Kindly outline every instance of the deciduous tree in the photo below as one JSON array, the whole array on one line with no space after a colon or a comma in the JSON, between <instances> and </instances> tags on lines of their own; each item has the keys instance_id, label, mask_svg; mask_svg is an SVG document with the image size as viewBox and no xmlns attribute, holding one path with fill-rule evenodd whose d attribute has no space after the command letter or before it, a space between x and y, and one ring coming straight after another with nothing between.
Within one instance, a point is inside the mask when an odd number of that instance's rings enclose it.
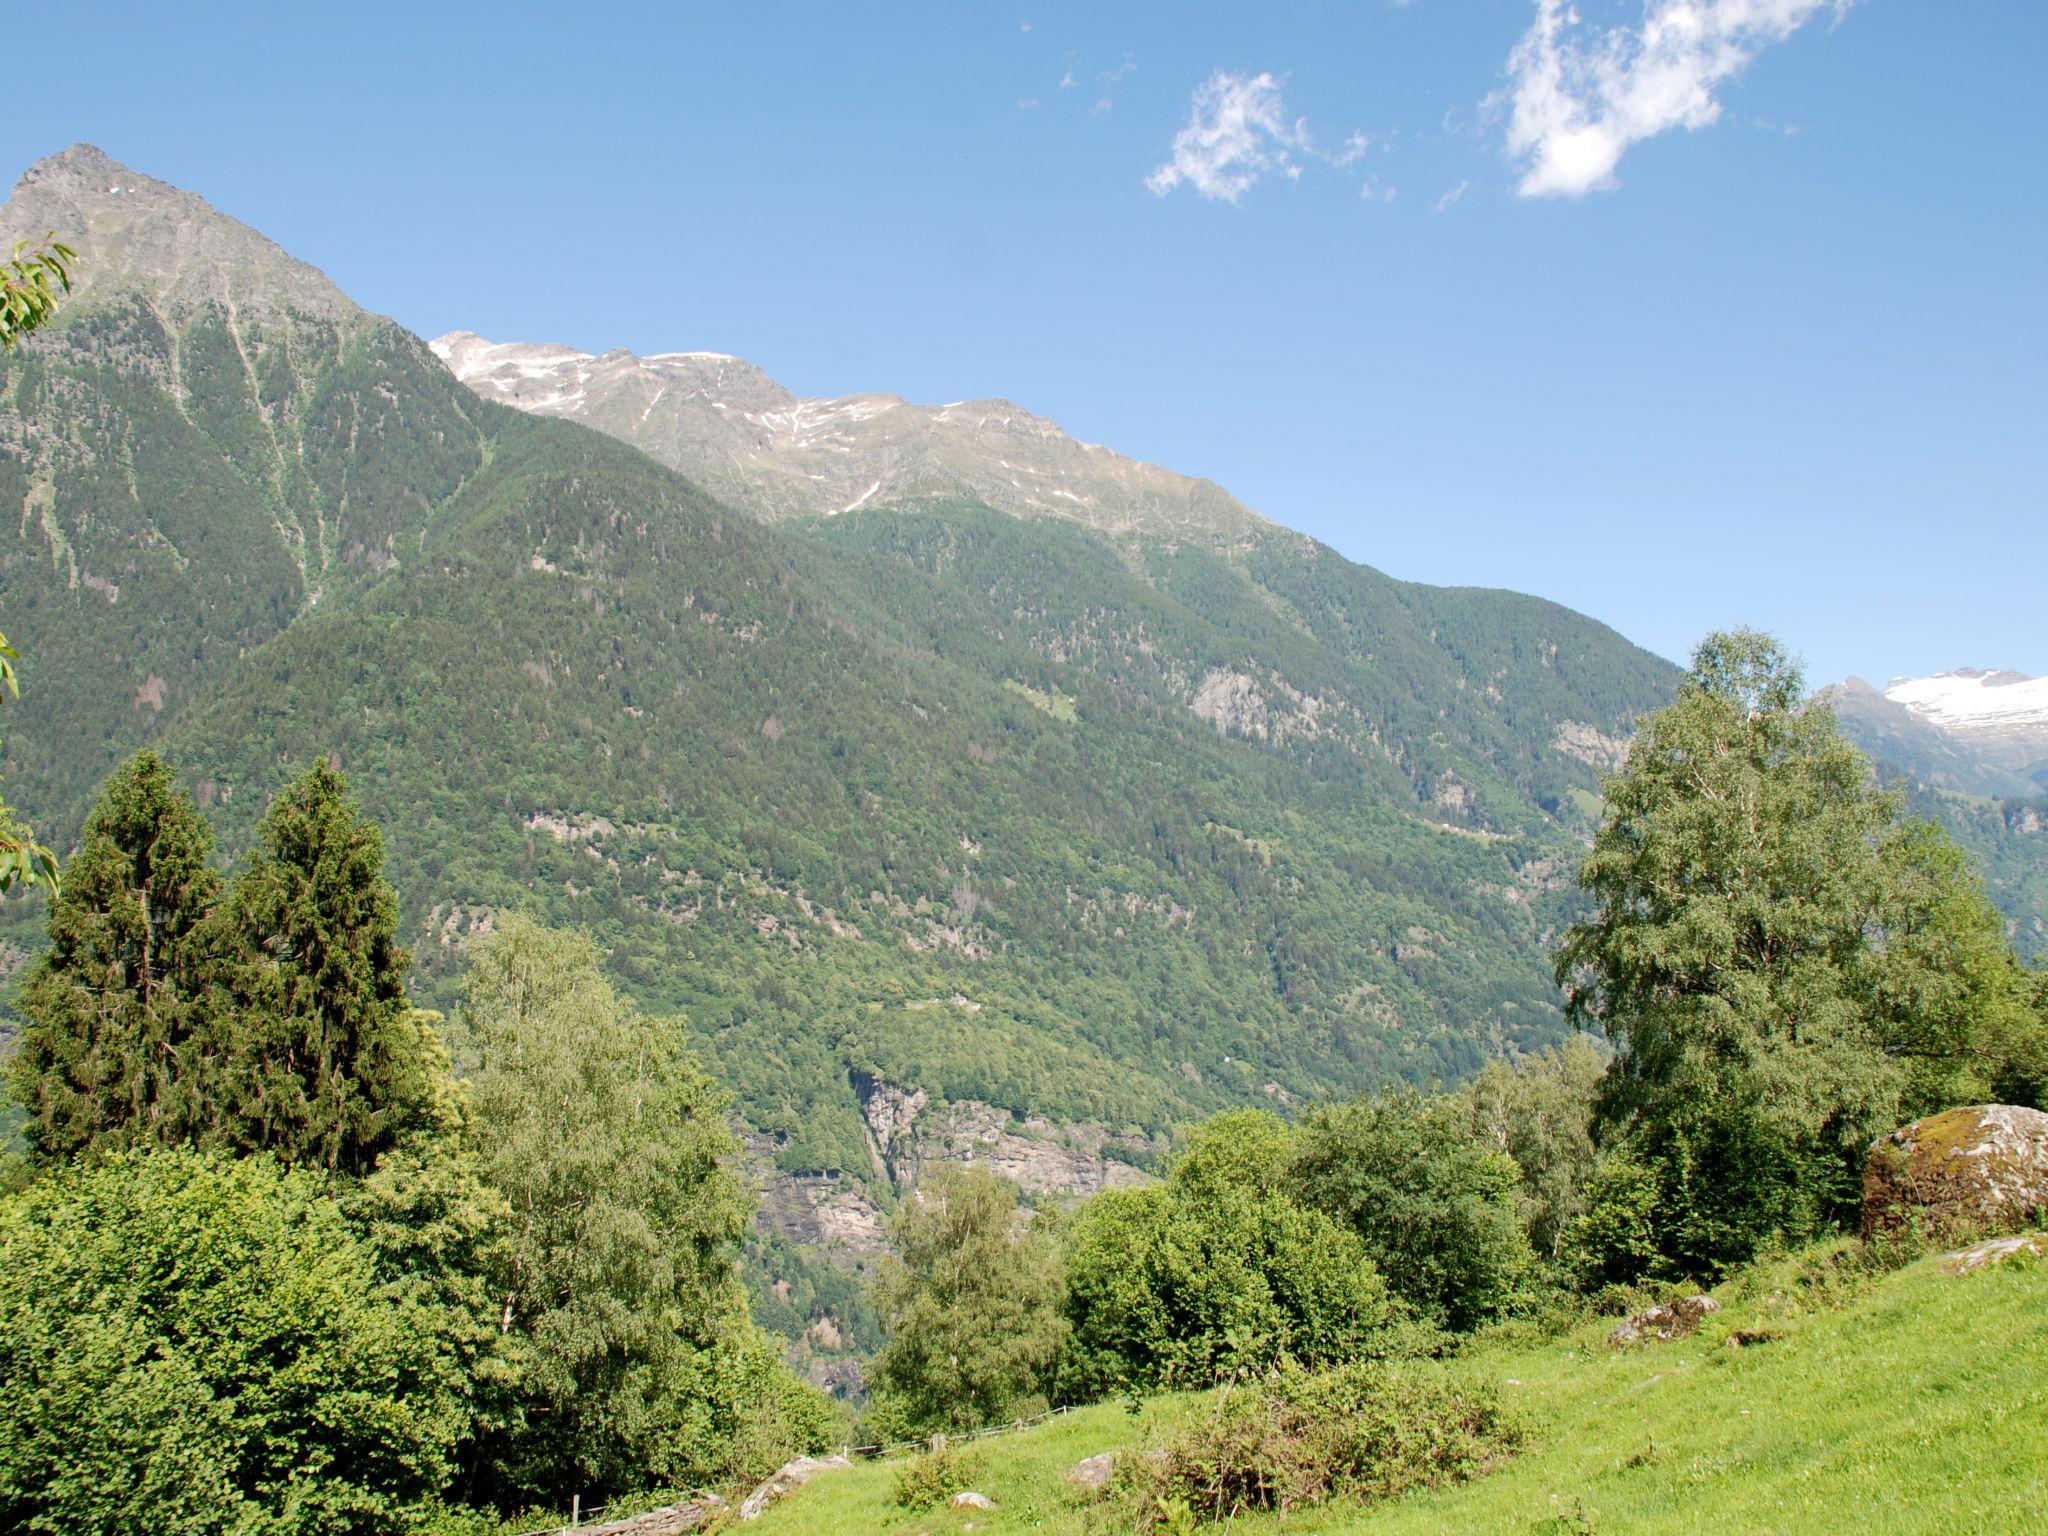
<instances>
[{"instance_id":1,"label":"deciduous tree","mask_svg":"<svg viewBox=\"0 0 2048 1536\"><path fill-rule=\"evenodd\" d=\"M891 1224L892 1255L885 1261L876 1286L876 1307L890 1335L868 1373L876 1394L876 1418L895 1432L963 1431L1036 1412L1046 1405L1053 1367L1067 1329L1058 1309L1062 1288L1059 1260L1042 1227L1021 1220L1016 1188L984 1167L940 1165L928 1169Z\"/></svg>"}]
</instances>

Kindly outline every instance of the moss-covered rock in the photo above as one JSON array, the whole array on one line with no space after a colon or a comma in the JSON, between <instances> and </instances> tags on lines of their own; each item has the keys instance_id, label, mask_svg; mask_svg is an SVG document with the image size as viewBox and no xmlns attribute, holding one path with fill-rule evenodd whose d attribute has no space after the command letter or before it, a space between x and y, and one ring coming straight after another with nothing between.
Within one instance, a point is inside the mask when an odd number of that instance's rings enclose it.
<instances>
[{"instance_id":1,"label":"moss-covered rock","mask_svg":"<svg viewBox=\"0 0 2048 1536\"><path fill-rule=\"evenodd\" d=\"M2048 1113L2014 1106L1990 1105L1954 1109L1910 1123L1873 1143L1865 1165L1862 1221L1866 1237L1912 1225L1969 1227L1987 1232L2011 1231L2034 1224L2048 1208Z\"/></svg>"}]
</instances>

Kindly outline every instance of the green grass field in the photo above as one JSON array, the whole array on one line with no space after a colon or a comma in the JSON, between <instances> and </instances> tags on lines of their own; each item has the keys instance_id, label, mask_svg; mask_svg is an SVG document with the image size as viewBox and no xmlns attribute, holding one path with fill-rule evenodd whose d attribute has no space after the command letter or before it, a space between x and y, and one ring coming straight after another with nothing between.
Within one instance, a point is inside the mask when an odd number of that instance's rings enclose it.
<instances>
[{"instance_id":1,"label":"green grass field","mask_svg":"<svg viewBox=\"0 0 2048 1536\"><path fill-rule=\"evenodd\" d=\"M1829 1279L1823 1250L1735 1279L1716 1293L1723 1306L1692 1339L1622 1352L1607 1347L1608 1321L1544 1342L1498 1338L1473 1349L1455 1368L1492 1377L1520 1410L1530 1439L1521 1455L1479 1482L1368 1506L1351 1505L1235 1523L1233 1531L1417 1533L2002 1532L2048 1530L2048 1263L2010 1264L1968 1276L1949 1276L1931 1259L1873 1281ZM805 1536L874 1531L920 1536L969 1531L1097 1533L1117 1529L1066 1488L1066 1468L1190 1412L1189 1399L1151 1402L1137 1418L1115 1404L1080 1411L1046 1426L986 1443L986 1471L976 1485L999 1505L995 1512L903 1511L890 1503L894 1463L828 1474L772 1510L752 1528L764 1536ZM1737 1349L1726 1341L1737 1330L1775 1335Z\"/></svg>"}]
</instances>

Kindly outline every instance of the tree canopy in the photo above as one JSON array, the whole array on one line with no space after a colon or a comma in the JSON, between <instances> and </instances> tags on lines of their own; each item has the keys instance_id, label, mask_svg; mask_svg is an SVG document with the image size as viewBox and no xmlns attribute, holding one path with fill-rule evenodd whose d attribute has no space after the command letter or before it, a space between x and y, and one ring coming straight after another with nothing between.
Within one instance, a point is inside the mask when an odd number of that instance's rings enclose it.
<instances>
[{"instance_id":1,"label":"tree canopy","mask_svg":"<svg viewBox=\"0 0 2048 1536\"><path fill-rule=\"evenodd\" d=\"M1624 771L1607 785L1607 810L1579 878L1598 910L1566 933L1556 965L1574 1019L1605 1030L1619 1051L1608 1077L1602 1115L1659 1183L1656 1247L1670 1265L1710 1270L1745 1257L1771 1233L1803 1236L1854 1205L1862 1148L1914 1112L1984 1090L2025 1021L2027 979L1974 875L1934 827L1910 823L1823 706L1807 702L1801 669L1772 637L1741 629L1704 640L1675 702L1642 720Z\"/></svg>"},{"instance_id":2,"label":"tree canopy","mask_svg":"<svg viewBox=\"0 0 2048 1536\"><path fill-rule=\"evenodd\" d=\"M0 350L12 352L24 336L49 322L55 315L60 295L69 294L76 251L55 239L54 230L39 243L24 238L14 243L11 259L0 263Z\"/></svg>"},{"instance_id":3,"label":"tree canopy","mask_svg":"<svg viewBox=\"0 0 2048 1536\"><path fill-rule=\"evenodd\" d=\"M927 1169L890 1224L892 1255L884 1262L876 1288L877 1309L890 1335L868 1372L876 1400L873 1418L887 1432L964 1431L1035 1412L1046 1406L1054 1366L1067 1329L1058 1309L1062 1285L1058 1256L1043 1227L1020 1220L1016 1187L982 1166L938 1165Z\"/></svg>"}]
</instances>

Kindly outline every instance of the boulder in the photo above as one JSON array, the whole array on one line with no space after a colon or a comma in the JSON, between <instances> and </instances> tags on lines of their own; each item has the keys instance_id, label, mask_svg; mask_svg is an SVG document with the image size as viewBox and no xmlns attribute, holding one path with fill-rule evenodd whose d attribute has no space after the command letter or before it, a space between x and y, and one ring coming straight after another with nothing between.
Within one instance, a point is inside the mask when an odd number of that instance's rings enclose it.
<instances>
[{"instance_id":1,"label":"boulder","mask_svg":"<svg viewBox=\"0 0 2048 1536\"><path fill-rule=\"evenodd\" d=\"M1640 1313L1630 1315L1610 1334L1610 1344L1618 1349L1656 1342L1666 1342L1691 1335L1705 1316L1719 1310L1719 1304L1713 1297L1702 1294L1651 1307Z\"/></svg>"},{"instance_id":2,"label":"boulder","mask_svg":"<svg viewBox=\"0 0 2048 1536\"><path fill-rule=\"evenodd\" d=\"M787 1463L752 1491L739 1506L738 1517L740 1521L751 1521L757 1518L775 1501L826 1471L850 1466L851 1462L846 1455L835 1455L823 1458L799 1457Z\"/></svg>"},{"instance_id":3,"label":"boulder","mask_svg":"<svg viewBox=\"0 0 2048 1536\"><path fill-rule=\"evenodd\" d=\"M1113 1473L1115 1452L1102 1452L1084 1459L1069 1469L1065 1476L1070 1483L1092 1492L1099 1492L1108 1486Z\"/></svg>"},{"instance_id":4,"label":"boulder","mask_svg":"<svg viewBox=\"0 0 2048 1536\"><path fill-rule=\"evenodd\" d=\"M2048 1234L2036 1234L1988 1239L1942 1256L1943 1267L1949 1274L1960 1275L2014 1261L2048 1259Z\"/></svg>"},{"instance_id":5,"label":"boulder","mask_svg":"<svg viewBox=\"0 0 2048 1536\"><path fill-rule=\"evenodd\" d=\"M968 1490L955 1493L950 1500L951 1507L959 1509L993 1510L995 1506L993 1501L985 1495L975 1491Z\"/></svg>"},{"instance_id":6,"label":"boulder","mask_svg":"<svg viewBox=\"0 0 2048 1536\"><path fill-rule=\"evenodd\" d=\"M1863 1233L1868 1238L1914 1224L1967 1227L1995 1234L2033 1225L2048 1206L2048 1113L2014 1106L1992 1105L1954 1109L1916 1121L1873 1142L1865 1163L1862 1214Z\"/></svg>"}]
</instances>

